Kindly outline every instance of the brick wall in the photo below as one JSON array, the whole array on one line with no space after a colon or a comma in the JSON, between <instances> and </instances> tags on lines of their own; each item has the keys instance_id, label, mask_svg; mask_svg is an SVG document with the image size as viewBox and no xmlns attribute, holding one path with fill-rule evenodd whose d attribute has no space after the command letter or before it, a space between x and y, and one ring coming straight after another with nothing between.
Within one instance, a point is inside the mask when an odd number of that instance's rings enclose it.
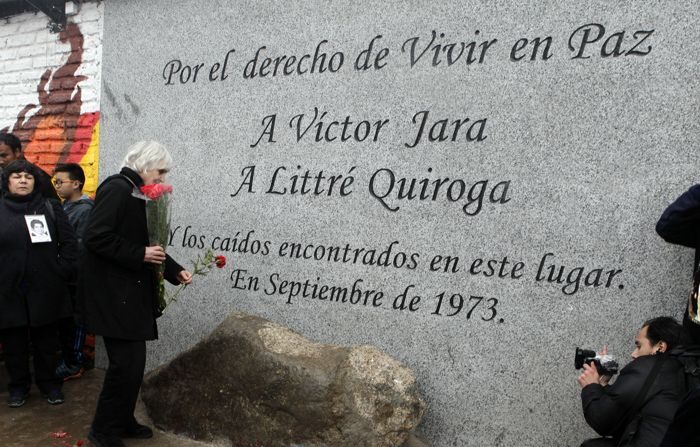
<instances>
[{"instance_id":1,"label":"brick wall","mask_svg":"<svg viewBox=\"0 0 700 447\"><path fill-rule=\"evenodd\" d=\"M25 157L50 173L58 162L76 162L82 165L86 173L85 193L94 194L98 179L101 63L101 51L104 3L88 1L71 5L78 13L69 16L67 29L60 33L51 33L47 26L49 18L39 13L25 13L0 20L0 129L15 133L22 140Z\"/></svg>"}]
</instances>

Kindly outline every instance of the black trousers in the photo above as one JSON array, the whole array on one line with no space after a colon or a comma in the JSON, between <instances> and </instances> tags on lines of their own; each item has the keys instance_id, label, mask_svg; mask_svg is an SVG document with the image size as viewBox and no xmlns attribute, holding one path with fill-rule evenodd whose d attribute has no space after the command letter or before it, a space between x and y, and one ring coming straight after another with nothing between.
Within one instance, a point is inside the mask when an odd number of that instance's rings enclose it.
<instances>
[{"instance_id":1,"label":"black trousers","mask_svg":"<svg viewBox=\"0 0 700 447\"><path fill-rule=\"evenodd\" d=\"M92 431L109 436L118 436L135 423L134 412L140 388L144 375L146 356L146 346L145 341L134 341L103 337L108 357L109 363L104 382L98 401L96 411L92 425Z\"/></svg>"},{"instance_id":2,"label":"black trousers","mask_svg":"<svg viewBox=\"0 0 700 447\"><path fill-rule=\"evenodd\" d=\"M54 323L48 325L33 327L23 327L0 329L0 341L3 345L6 366L10 380L8 388L10 392L15 391L28 392L31 386L31 375L29 366L30 348L30 340L33 351L33 361L35 377L35 381L41 393L46 394L53 390L60 390L63 382L54 375L58 362L58 326Z\"/></svg>"}]
</instances>

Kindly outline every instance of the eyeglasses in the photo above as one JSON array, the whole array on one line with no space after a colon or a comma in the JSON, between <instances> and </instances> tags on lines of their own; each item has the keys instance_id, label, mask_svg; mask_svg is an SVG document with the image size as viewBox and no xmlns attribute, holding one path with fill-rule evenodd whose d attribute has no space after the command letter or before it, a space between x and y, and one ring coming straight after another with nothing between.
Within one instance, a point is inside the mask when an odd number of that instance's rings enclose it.
<instances>
[{"instance_id":1,"label":"eyeglasses","mask_svg":"<svg viewBox=\"0 0 700 447\"><path fill-rule=\"evenodd\" d=\"M61 179L57 178L52 178L52 180L51 181L55 188L59 188L65 183L77 182L80 183L76 180L69 180L65 181Z\"/></svg>"}]
</instances>

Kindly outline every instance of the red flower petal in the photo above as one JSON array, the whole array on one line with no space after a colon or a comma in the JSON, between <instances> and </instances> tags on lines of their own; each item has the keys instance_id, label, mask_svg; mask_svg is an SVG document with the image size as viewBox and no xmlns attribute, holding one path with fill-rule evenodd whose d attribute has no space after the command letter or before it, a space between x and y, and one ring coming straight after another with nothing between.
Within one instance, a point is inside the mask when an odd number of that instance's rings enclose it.
<instances>
[{"instance_id":1,"label":"red flower petal","mask_svg":"<svg viewBox=\"0 0 700 447\"><path fill-rule=\"evenodd\" d=\"M163 184L151 184L149 185L145 185L140 188L141 192L147 197L152 200L156 200L162 196L167 193L172 193L173 189L171 185Z\"/></svg>"},{"instance_id":2,"label":"red flower petal","mask_svg":"<svg viewBox=\"0 0 700 447\"><path fill-rule=\"evenodd\" d=\"M226 264L226 260L225 256L220 255L215 257L215 264L217 268L223 268Z\"/></svg>"}]
</instances>

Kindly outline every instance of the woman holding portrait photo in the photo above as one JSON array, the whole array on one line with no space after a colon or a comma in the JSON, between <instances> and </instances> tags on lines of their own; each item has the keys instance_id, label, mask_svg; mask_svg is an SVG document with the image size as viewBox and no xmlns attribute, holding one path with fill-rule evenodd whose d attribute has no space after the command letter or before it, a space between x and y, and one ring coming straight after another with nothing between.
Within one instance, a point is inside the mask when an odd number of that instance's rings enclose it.
<instances>
[{"instance_id":1,"label":"woman holding portrait photo","mask_svg":"<svg viewBox=\"0 0 700 447\"><path fill-rule=\"evenodd\" d=\"M0 202L0 298L0 341L4 346L5 364L10 378L8 406L17 407L23 406L29 396L31 377L29 366L30 342L32 347L35 380L40 392L50 404L63 404L62 381L53 375L58 362L58 321L74 315L67 284L75 278L77 255L77 239L60 202L42 197L42 178L39 168L25 160L15 160L4 169Z\"/></svg>"}]
</instances>

